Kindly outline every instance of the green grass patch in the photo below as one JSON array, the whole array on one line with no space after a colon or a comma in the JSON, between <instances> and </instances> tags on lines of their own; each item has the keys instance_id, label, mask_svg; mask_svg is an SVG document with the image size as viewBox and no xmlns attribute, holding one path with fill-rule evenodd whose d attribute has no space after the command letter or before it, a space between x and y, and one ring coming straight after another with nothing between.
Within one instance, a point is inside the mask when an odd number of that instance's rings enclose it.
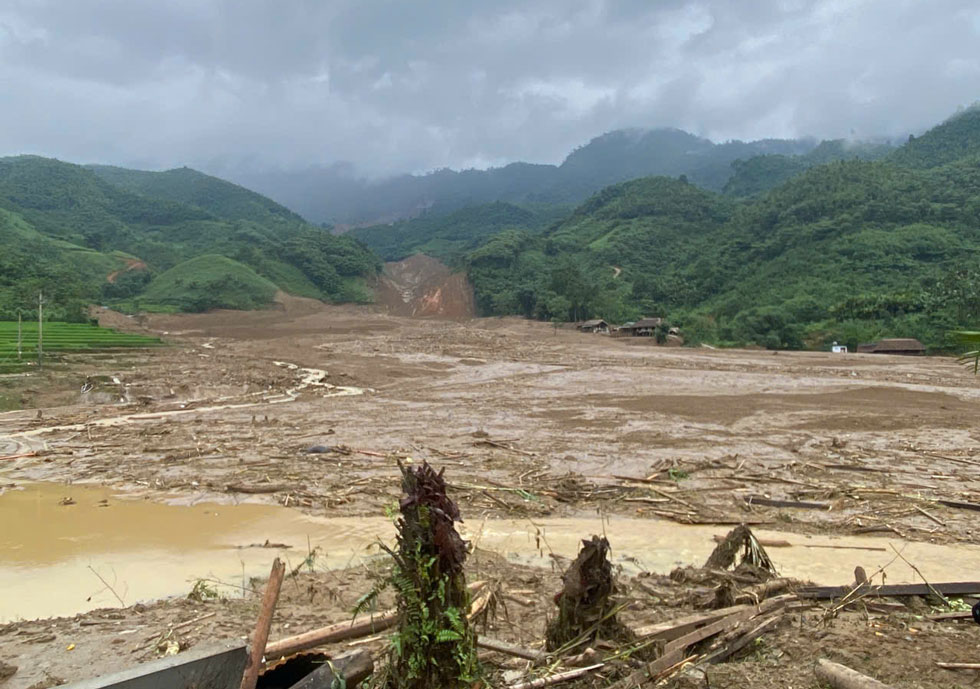
<instances>
[{"instance_id":1,"label":"green grass patch","mask_svg":"<svg viewBox=\"0 0 980 689\"><path fill-rule=\"evenodd\" d=\"M175 307L181 311L200 312L220 308L246 310L261 308L271 304L278 289L274 283L262 277L249 267L224 256L208 254L185 261L156 277L148 286L139 299L140 309L144 303L154 305Z\"/></svg>"},{"instance_id":2,"label":"green grass patch","mask_svg":"<svg viewBox=\"0 0 980 689\"><path fill-rule=\"evenodd\" d=\"M44 322L42 346L45 359L51 357L56 359L59 354L74 352L90 352L131 348L142 348L160 346L164 343L157 338L121 332L88 324L56 322ZM38 348L38 324L34 322L23 322L20 327L20 341L18 345L18 322L0 321L0 373L13 373L28 369L36 363Z\"/></svg>"}]
</instances>

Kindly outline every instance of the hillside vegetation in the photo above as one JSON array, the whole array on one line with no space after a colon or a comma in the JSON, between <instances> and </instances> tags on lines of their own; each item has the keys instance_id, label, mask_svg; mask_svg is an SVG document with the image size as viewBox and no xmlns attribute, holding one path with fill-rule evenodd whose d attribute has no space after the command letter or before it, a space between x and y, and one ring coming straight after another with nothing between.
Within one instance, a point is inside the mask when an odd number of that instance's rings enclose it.
<instances>
[{"instance_id":1,"label":"hillside vegetation","mask_svg":"<svg viewBox=\"0 0 980 689\"><path fill-rule=\"evenodd\" d=\"M333 236L266 198L227 182L185 169L156 173L102 167L90 168L33 156L0 159L0 233L5 251L0 254L0 318L14 318L18 310L31 309L40 289L48 293L52 318L81 319L84 305L94 302L153 305L149 297L163 299L157 305L193 309L205 303L184 293L167 295L156 277L181 264L184 276L190 268L204 270L214 259L185 263L204 255L226 257L273 286L298 295L330 300L361 301L371 298L364 282L375 276L381 264L369 250L351 238ZM212 296L223 305L239 303L238 281L211 282ZM242 303L256 303L255 281L249 278L250 294ZM156 287L146 295L145 291L156 281Z\"/></svg>"},{"instance_id":2,"label":"hillside vegetation","mask_svg":"<svg viewBox=\"0 0 980 689\"><path fill-rule=\"evenodd\" d=\"M606 188L581 205L568 218L540 234L511 230L499 233L466 257L479 308L486 314L520 313L543 319L571 320L599 316L618 322L646 315L664 315L684 328L692 339L719 343L758 344L774 348L819 347L835 340L852 345L882 336L911 336L940 347L948 330L975 325L980 312L980 163L974 152L980 139L980 112L969 109L880 161L846 160L811 166L766 194L742 200L708 191L682 180L660 177L635 180Z\"/></svg>"}]
</instances>

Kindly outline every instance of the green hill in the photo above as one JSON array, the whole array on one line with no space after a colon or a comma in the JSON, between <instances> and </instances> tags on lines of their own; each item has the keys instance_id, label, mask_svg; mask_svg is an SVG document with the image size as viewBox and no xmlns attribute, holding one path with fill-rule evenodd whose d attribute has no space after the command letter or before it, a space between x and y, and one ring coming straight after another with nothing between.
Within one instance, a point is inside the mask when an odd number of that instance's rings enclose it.
<instances>
[{"instance_id":1,"label":"green hill","mask_svg":"<svg viewBox=\"0 0 980 689\"><path fill-rule=\"evenodd\" d=\"M665 315L692 339L724 344L758 344L775 348L819 347L836 340L850 345L883 336L910 336L940 347L948 330L976 326L980 308L980 165L968 157L927 169L915 169L892 161L909 159L904 149L880 161L846 160L808 167L767 193L744 199L717 194L671 178L644 178L606 188L576 209L567 219L538 235L515 231L501 232L466 257L479 308L486 314L519 313L544 319L575 320L593 316L621 322L645 315ZM980 139L980 131L956 124L962 140L956 143L947 123L907 145L918 156L918 141L945 141L946 158L954 151L971 151Z\"/></svg>"},{"instance_id":2,"label":"green hill","mask_svg":"<svg viewBox=\"0 0 980 689\"><path fill-rule=\"evenodd\" d=\"M803 155L790 156L774 154L736 160L732 165L732 175L725 184L723 188L724 193L734 196L743 197L757 194L770 190L815 166L843 160L881 160L896 150L889 144L865 142L849 142L842 140L824 141L811 151Z\"/></svg>"},{"instance_id":3,"label":"green hill","mask_svg":"<svg viewBox=\"0 0 980 689\"><path fill-rule=\"evenodd\" d=\"M908 143L898 150L890 157L890 161L899 165L918 168L933 168L961 160L980 157L980 105L973 105L948 119L919 137L910 136Z\"/></svg>"},{"instance_id":4,"label":"green hill","mask_svg":"<svg viewBox=\"0 0 980 689\"><path fill-rule=\"evenodd\" d=\"M5 250L0 258L0 317L30 307L40 288L51 294L52 309L65 308L59 318L81 318L81 304L94 302L128 302L141 293L155 276L198 256L214 254L231 258L287 292L320 299L361 301L371 298L364 281L375 276L381 265L371 251L351 238L332 236L271 201L235 185L187 169L161 173L99 168L99 173L84 167L32 155L0 159L0 224Z\"/></svg>"},{"instance_id":5,"label":"green hill","mask_svg":"<svg viewBox=\"0 0 980 689\"><path fill-rule=\"evenodd\" d=\"M546 207L534 210L502 202L467 207L446 215L434 214L386 225L379 225L351 230L349 235L361 241L385 260L396 261L415 253L424 253L448 262L453 262L462 255L477 248L494 234L508 228L517 228L536 231L564 216L570 209L564 206Z\"/></svg>"},{"instance_id":6,"label":"green hill","mask_svg":"<svg viewBox=\"0 0 980 689\"><path fill-rule=\"evenodd\" d=\"M139 297L140 308L158 309L162 307L179 311L200 312L218 308L249 310L261 308L271 304L277 291L275 284L259 275L249 267L221 255L203 255L181 263L154 278Z\"/></svg>"},{"instance_id":7,"label":"green hill","mask_svg":"<svg viewBox=\"0 0 980 689\"><path fill-rule=\"evenodd\" d=\"M102 179L116 187L140 194L147 197L167 200L198 207L218 217L234 220L246 220L265 223L285 221L291 223L302 222L302 218L288 209L261 195L227 181L184 167L161 172L142 171L110 166L88 165L89 169Z\"/></svg>"}]
</instances>

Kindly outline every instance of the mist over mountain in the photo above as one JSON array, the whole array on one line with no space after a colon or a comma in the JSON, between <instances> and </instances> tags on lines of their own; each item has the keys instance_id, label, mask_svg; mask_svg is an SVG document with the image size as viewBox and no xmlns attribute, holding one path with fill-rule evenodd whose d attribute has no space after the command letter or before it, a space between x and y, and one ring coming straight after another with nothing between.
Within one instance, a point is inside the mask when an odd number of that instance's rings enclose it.
<instances>
[{"instance_id":1,"label":"mist over mountain","mask_svg":"<svg viewBox=\"0 0 980 689\"><path fill-rule=\"evenodd\" d=\"M790 140L768 139L750 142L733 141L719 144L677 129L632 129L614 131L595 138L571 152L559 166L519 162L485 170L438 170L424 175L403 175L377 180L358 178L350 164L290 172L226 172L227 176L268 196L315 223L345 226L370 225L414 217L432 208L445 213L467 206L495 201L538 204L576 204L603 187L625 180L651 175L686 176L694 183L712 190L721 190L732 174L731 165L735 160L768 154L799 155L811 151L819 142L809 139Z\"/></svg>"}]
</instances>

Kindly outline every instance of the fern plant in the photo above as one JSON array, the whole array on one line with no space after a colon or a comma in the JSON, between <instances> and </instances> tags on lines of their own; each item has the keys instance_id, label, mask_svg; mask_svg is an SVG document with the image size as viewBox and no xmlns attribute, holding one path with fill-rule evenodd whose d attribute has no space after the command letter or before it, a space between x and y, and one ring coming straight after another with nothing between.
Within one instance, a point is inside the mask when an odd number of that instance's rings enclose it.
<instances>
[{"instance_id":1,"label":"fern plant","mask_svg":"<svg viewBox=\"0 0 980 689\"><path fill-rule=\"evenodd\" d=\"M478 677L476 640L466 615L470 602L463 569L467 548L453 523L460 518L457 506L448 498L442 474L424 463L418 469L401 466L404 496L399 505L397 546L393 549L382 546L391 557L392 565L388 575L356 603L355 614L373 606L381 589L391 587L396 595L400 621L391 641L389 666L379 676L376 684L387 689L459 689L470 686Z\"/></svg>"}]
</instances>

